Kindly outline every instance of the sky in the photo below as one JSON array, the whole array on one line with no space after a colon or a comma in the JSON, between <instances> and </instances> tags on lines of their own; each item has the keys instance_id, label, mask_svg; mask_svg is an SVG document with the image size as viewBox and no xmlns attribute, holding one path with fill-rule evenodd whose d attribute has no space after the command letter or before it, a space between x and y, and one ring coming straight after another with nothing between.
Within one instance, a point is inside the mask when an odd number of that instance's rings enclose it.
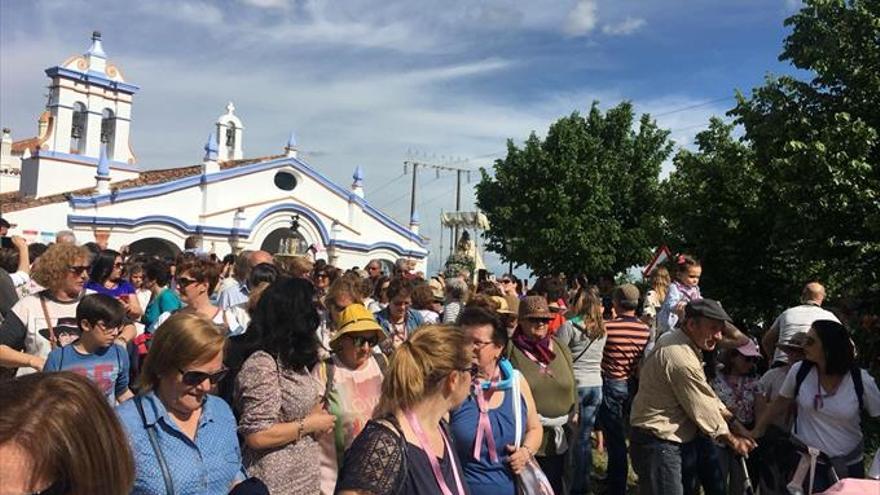
<instances>
[{"instance_id":1,"label":"sky","mask_svg":"<svg viewBox=\"0 0 880 495\"><path fill-rule=\"evenodd\" d=\"M462 187L463 209L473 209L473 187L480 178L477 170L504 156L508 138L519 144L533 131L542 136L553 121L574 111L585 112L595 100L605 109L629 99L639 113L651 113L679 147L689 147L712 115L722 116L732 106L735 89L747 93L768 75L793 72L777 59L787 32L782 21L799 7L799 0L688 1L684 0L502 0L386 1L343 0L149 0L0 0L0 125L11 128L15 140L36 135L36 119L44 107L47 81L44 70L88 49L92 30L101 30L108 59L120 67L127 81L141 86L132 109L132 144L143 170L199 164L205 139L230 100L244 124L243 146L246 158L281 153L291 131L295 131L303 159L339 184L349 186L356 165L364 167L366 199L407 225L409 218L411 176L403 174L405 159L474 169ZM441 264L439 213L455 209L455 174L421 172L417 197L422 234L431 238L430 271ZM503 270L497 257L487 253L487 265L499 275ZM444 257L450 245L448 233L442 240Z\"/></svg>"}]
</instances>

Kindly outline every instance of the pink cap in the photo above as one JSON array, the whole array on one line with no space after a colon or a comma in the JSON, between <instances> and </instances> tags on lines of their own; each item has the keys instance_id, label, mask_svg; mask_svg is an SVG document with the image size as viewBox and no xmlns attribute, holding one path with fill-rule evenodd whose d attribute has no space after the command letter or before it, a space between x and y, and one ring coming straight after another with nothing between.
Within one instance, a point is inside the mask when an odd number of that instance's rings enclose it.
<instances>
[{"instance_id":1,"label":"pink cap","mask_svg":"<svg viewBox=\"0 0 880 495\"><path fill-rule=\"evenodd\" d=\"M746 357L761 357L760 350L754 342L750 340L749 342L737 348L737 351L742 355Z\"/></svg>"}]
</instances>

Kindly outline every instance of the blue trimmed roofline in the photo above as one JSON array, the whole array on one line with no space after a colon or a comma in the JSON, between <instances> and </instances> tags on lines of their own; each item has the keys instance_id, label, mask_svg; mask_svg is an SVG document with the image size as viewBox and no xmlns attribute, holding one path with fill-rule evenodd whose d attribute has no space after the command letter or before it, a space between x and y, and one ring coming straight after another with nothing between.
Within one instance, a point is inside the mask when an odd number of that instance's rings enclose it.
<instances>
[{"instance_id":1,"label":"blue trimmed roofline","mask_svg":"<svg viewBox=\"0 0 880 495\"><path fill-rule=\"evenodd\" d=\"M222 181L249 174L289 165L321 184L341 198L357 204L362 207L365 213L407 239L424 247L428 245L424 238L414 233L391 217L372 206L350 191L339 186L298 158L282 157L275 159L239 166L204 175L196 175L173 180L163 183L130 188L116 191L108 194L89 196L78 196L71 198L70 203L74 208L84 208L162 195L199 185Z\"/></svg>"},{"instance_id":2,"label":"blue trimmed roofline","mask_svg":"<svg viewBox=\"0 0 880 495\"><path fill-rule=\"evenodd\" d=\"M38 149L34 156L40 157L61 159L89 165L93 165L97 166L100 159L82 155L66 153L56 151L44 150ZM108 160L110 168L113 168L127 171L138 172L140 171L138 166L130 163L111 160Z\"/></svg>"},{"instance_id":3,"label":"blue trimmed roofline","mask_svg":"<svg viewBox=\"0 0 880 495\"><path fill-rule=\"evenodd\" d=\"M401 256L415 257L421 259L428 256L427 250L415 250L401 246L395 243L381 241L376 243L368 244L331 239L324 223L310 210L300 205L294 204L284 204L273 206L262 212L255 218L250 227L242 229L201 225L192 225L173 217L162 215L152 215L131 219L115 217L102 217L78 215L68 215L67 220L69 226L118 227L130 229L151 225L162 225L171 227L186 235L201 234L228 237L236 236L249 237L260 222L270 215L280 212L293 212L298 213L312 225L319 234L322 243L326 246L337 247L348 250L362 252L370 252L381 249L387 249Z\"/></svg>"},{"instance_id":4,"label":"blue trimmed roofline","mask_svg":"<svg viewBox=\"0 0 880 495\"><path fill-rule=\"evenodd\" d=\"M138 85L117 81L107 78L105 74L94 71L83 72L65 68L60 66L54 66L45 70L46 75L50 77L60 77L78 81L84 81L96 86L102 87L116 91L120 91L132 95L140 89Z\"/></svg>"}]
</instances>

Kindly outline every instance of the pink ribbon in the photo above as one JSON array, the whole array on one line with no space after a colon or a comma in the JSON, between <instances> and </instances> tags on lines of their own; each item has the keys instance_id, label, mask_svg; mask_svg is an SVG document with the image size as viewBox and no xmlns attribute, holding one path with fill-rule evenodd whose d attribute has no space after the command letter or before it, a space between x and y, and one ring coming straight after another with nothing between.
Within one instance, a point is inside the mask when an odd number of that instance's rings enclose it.
<instances>
[{"instance_id":1,"label":"pink ribbon","mask_svg":"<svg viewBox=\"0 0 880 495\"><path fill-rule=\"evenodd\" d=\"M490 385L486 392L489 398L488 400L484 397L484 393L478 381L476 391L477 402L479 410L479 418L473 452L473 456L476 461L480 461L480 453L484 436L487 444L488 454L491 463L498 463L498 457L494 437L488 413L489 407L489 400L496 389L497 379L493 379L490 383Z\"/></svg>"}]
</instances>

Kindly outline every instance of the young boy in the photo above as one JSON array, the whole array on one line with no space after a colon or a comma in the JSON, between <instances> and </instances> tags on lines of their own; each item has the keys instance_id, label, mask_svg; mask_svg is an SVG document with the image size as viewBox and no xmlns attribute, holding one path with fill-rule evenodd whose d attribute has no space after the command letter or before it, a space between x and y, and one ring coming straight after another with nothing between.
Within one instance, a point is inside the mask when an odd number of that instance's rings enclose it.
<instances>
[{"instance_id":1,"label":"young boy","mask_svg":"<svg viewBox=\"0 0 880 495\"><path fill-rule=\"evenodd\" d=\"M111 407L134 396L129 389L129 359L126 351L114 343L125 316L125 308L121 302L110 296L96 293L85 296L79 303L76 310L76 319L81 332L80 338L71 344L52 350L48 356L43 369L44 372L68 370L86 376L96 383L106 396Z\"/></svg>"}]
</instances>

